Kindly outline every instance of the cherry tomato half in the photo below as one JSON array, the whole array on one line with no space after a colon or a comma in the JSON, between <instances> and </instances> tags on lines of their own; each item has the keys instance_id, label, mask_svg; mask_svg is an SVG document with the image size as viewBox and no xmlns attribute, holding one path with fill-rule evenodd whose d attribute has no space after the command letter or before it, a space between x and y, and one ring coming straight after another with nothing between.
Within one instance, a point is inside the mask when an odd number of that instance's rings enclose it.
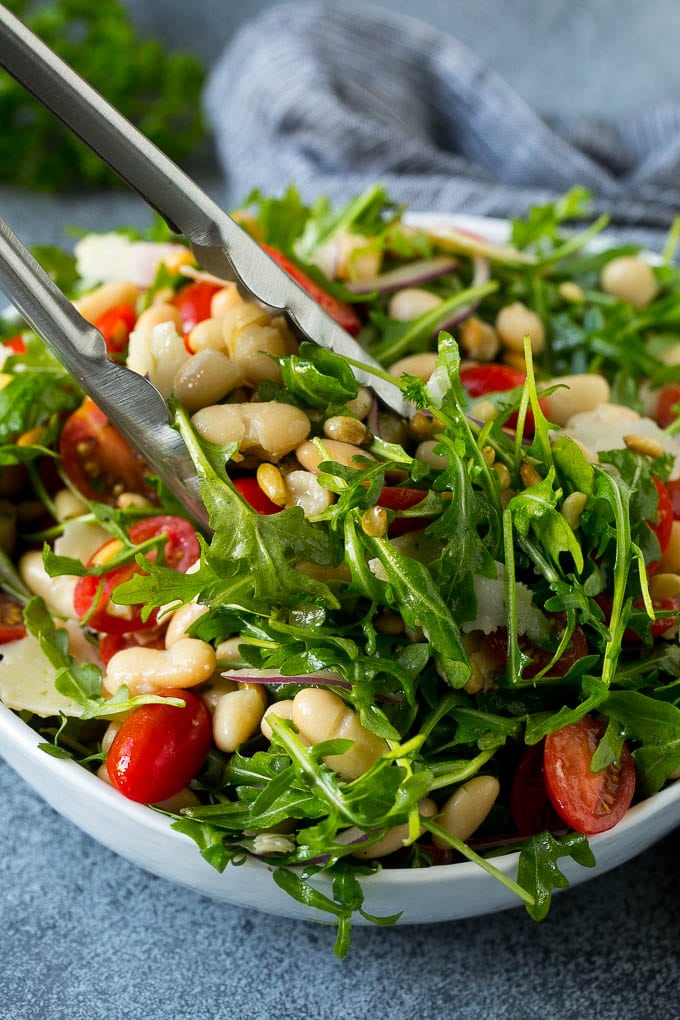
<instances>
[{"instance_id":1,"label":"cherry tomato half","mask_svg":"<svg viewBox=\"0 0 680 1020\"><path fill-rule=\"evenodd\" d=\"M361 328L361 321L352 307L347 303L336 298L325 290L283 253L270 245L262 244L261 246L273 260L292 277L339 325L352 335L357 335Z\"/></svg>"},{"instance_id":2,"label":"cherry tomato half","mask_svg":"<svg viewBox=\"0 0 680 1020\"><path fill-rule=\"evenodd\" d=\"M258 514L265 515L270 515L280 512L283 508L279 506L269 499L260 487L255 477L244 477L233 480L234 486L246 501Z\"/></svg>"},{"instance_id":3,"label":"cherry tomato half","mask_svg":"<svg viewBox=\"0 0 680 1020\"><path fill-rule=\"evenodd\" d=\"M552 806L545 784L543 760L544 752L544 741L527 747L520 759L513 777L510 793L510 812L517 830L524 835L531 835L545 831L554 831L562 827L563 822Z\"/></svg>"},{"instance_id":4,"label":"cherry tomato half","mask_svg":"<svg viewBox=\"0 0 680 1020\"><path fill-rule=\"evenodd\" d=\"M158 693L166 697L178 697L185 701L185 707L181 708L165 704L144 705L134 710L123 723L113 742L106 759L107 772L114 787L128 799L143 803L157 803L174 796L190 782L202 766L212 745L212 727L210 713L204 704L197 696L186 690L163 690Z\"/></svg>"},{"instance_id":5,"label":"cherry tomato half","mask_svg":"<svg viewBox=\"0 0 680 1020\"><path fill-rule=\"evenodd\" d=\"M122 354L127 346L130 334L134 327L137 317L135 308L128 304L119 304L110 309L95 321L94 325L104 337L108 353L113 356Z\"/></svg>"},{"instance_id":6,"label":"cherry tomato half","mask_svg":"<svg viewBox=\"0 0 680 1020\"><path fill-rule=\"evenodd\" d=\"M2 342L4 346L10 349L15 354L23 354L27 352L26 344L22 336L18 334L7 339Z\"/></svg>"},{"instance_id":7,"label":"cherry tomato half","mask_svg":"<svg viewBox=\"0 0 680 1020\"><path fill-rule=\"evenodd\" d=\"M157 612L153 610L146 620L142 619L141 606L122 606L112 601L112 594L117 587L141 571L136 563L127 563L114 568L101 576L87 575L79 578L74 589L74 606L77 616L93 629L106 634L121 635L154 627L157 621ZM183 573L199 558L200 550L194 530L188 522L182 518L166 515L146 519L135 524L128 532L133 543L139 544L158 535L168 536L163 551L166 566ZM102 562L102 552L110 542L106 542L91 558L88 565ZM156 550L151 550L148 557L152 561L156 559Z\"/></svg>"},{"instance_id":8,"label":"cherry tomato half","mask_svg":"<svg viewBox=\"0 0 680 1020\"><path fill-rule=\"evenodd\" d=\"M659 543L661 557L665 553L670 540L674 515L671 497L665 485L657 478L653 477L658 496L657 515L656 522L649 521L649 525L656 536ZM647 573L652 574L658 569L659 561L647 564Z\"/></svg>"},{"instance_id":9,"label":"cherry tomato half","mask_svg":"<svg viewBox=\"0 0 680 1020\"><path fill-rule=\"evenodd\" d=\"M588 646L584 631L580 626L576 624L569 644L561 657L553 666L548 675L555 677L564 677L575 664L588 654ZM518 642L521 651L533 660L525 668L522 675L524 679L531 679L547 666L553 655L552 651L538 647L525 636L520 634ZM504 667L507 662L507 629L500 628L489 633L487 640L489 650ZM563 632L565 621L563 614L558 614L554 619L555 628L559 634Z\"/></svg>"},{"instance_id":10,"label":"cherry tomato half","mask_svg":"<svg viewBox=\"0 0 680 1020\"><path fill-rule=\"evenodd\" d=\"M81 406L67 418L59 440L59 450L63 468L68 478L86 498L112 504L121 492L130 491L153 497L153 493L144 480L149 470L144 462L91 399L86 397Z\"/></svg>"},{"instance_id":11,"label":"cherry tomato half","mask_svg":"<svg viewBox=\"0 0 680 1020\"><path fill-rule=\"evenodd\" d=\"M4 593L0 593L0 644L7 643L25 637L27 632L24 621L21 605L8 595Z\"/></svg>"},{"instance_id":12,"label":"cherry tomato half","mask_svg":"<svg viewBox=\"0 0 680 1020\"><path fill-rule=\"evenodd\" d=\"M462 369L460 373L461 383L471 398L477 398L488 394L506 392L523 386L527 377L522 372L505 365L493 363L468 366ZM528 408L525 422L525 430L527 435L533 435L535 426L532 410ZM518 420L518 413L514 411L507 421L508 428L515 428ZM539 402L544 414L549 418L549 407L547 398L543 398Z\"/></svg>"},{"instance_id":13,"label":"cherry tomato half","mask_svg":"<svg viewBox=\"0 0 680 1020\"><path fill-rule=\"evenodd\" d=\"M391 510L400 511L410 509L426 498L427 491L398 486L385 486L381 491L377 502L381 506ZM420 517L406 517L402 518L396 518L390 523L388 533L390 537L396 537L427 526L430 522L430 518Z\"/></svg>"},{"instance_id":14,"label":"cherry tomato half","mask_svg":"<svg viewBox=\"0 0 680 1020\"><path fill-rule=\"evenodd\" d=\"M665 385L660 389L658 397L656 413L656 419L658 423L662 428L666 428L674 422L678 417L674 410L675 405L680 405L680 383L676 382Z\"/></svg>"},{"instance_id":15,"label":"cherry tomato half","mask_svg":"<svg viewBox=\"0 0 680 1020\"><path fill-rule=\"evenodd\" d=\"M587 835L605 831L616 825L628 810L633 798L636 780L634 763L628 747L623 744L620 761L595 774L591 770L591 760L606 729L605 723L588 716L578 722L564 727L546 736L544 751L544 771L547 791L553 806L560 817L572 828Z\"/></svg>"},{"instance_id":16,"label":"cherry tomato half","mask_svg":"<svg viewBox=\"0 0 680 1020\"><path fill-rule=\"evenodd\" d=\"M674 520L680 520L680 479L669 479L664 483L671 502L673 517Z\"/></svg>"},{"instance_id":17,"label":"cherry tomato half","mask_svg":"<svg viewBox=\"0 0 680 1020\"><path fill-rule=\"evenodd\" d=\"M221 289L219 285L204 281L195 281L181 288L177 293L173 301L179 312L182 323L182 328L185 333L189 333L197 324L210 317L212 297Z\"/></svg>"},{"instance_id":18,"label":"cherry tomato half","mask_svg":"<svg viewBox=\"0 0 680 1020\"><path fill-rule=\"evenodd\" d=\"M132 647L144 647L156 649L165 649L164 637L157 635L153 636L153 640L146 640L147 631L122 634L103 634L98 640L98 653L102 664L107 665L114 654L124 649Z\"/></svg>"}]
</instances>

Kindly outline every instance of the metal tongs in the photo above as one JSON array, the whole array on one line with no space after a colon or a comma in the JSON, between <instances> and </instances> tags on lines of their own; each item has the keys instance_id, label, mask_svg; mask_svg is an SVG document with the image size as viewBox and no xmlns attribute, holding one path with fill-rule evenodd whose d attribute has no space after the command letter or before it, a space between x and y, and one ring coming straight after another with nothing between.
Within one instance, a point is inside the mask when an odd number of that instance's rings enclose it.
<instances>
[{"instance_id":1,"label":"metal tongs","mask_svg":"<svg viewBox=\"0 0 680 1020\"><path fill-rule=\"evenodd\" d=\"M234 281L252 298L274 310L287 313L296 334L373 368L378 364L283 271L236 222L215 203L184 172L119 113L11 13L0 4L0 65L78 136L158 212L174 232L185 235L200 266L223 280ZM0 283L14 304L62 364L180 500L198 523L208 526L193 463L179 434L171 427L167 402L148 380L108 359L104 338L75 309L4 222L0 218ZM357 380L370 386L388 406L404 416L408 409L396 384L355 369Z\"/></svg>"}]
</instances>

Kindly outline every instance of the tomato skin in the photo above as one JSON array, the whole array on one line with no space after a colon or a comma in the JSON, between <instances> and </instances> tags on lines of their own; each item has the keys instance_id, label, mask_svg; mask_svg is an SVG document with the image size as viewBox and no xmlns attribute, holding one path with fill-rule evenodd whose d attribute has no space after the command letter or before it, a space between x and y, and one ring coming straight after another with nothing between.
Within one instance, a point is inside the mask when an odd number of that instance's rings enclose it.
<instances>
[{"instance_id":1,"label":"tomato skin","mask_svg":"<svg viewBox=\"0 0 680 1020\"><path fill-rule=\"evenodd\" d=\"M674 406L680 404L680 383L674 382L666 385L661 388L659 392L656 413L656 419L661 428L666 428L677 420L677 415L673 410Z\"/></svg>"},{"instance_id":2,"label":"tomato skin","mask_svg":"<svg viewBox=\"0 0 680 1020\"><path fill-rule=\"evenodd\" d=\"M672 511L674 520L680 520L680 479L669 479L664 483L671 502Z\"/></svg>"},{"instance_id":3,"label":"tomato skin","mask_svg":"<svg viewBox=\"0 0 680 1020\"><path fill-rule=\"evenodd\" d=\"M95 326L104 337L106 344L107 352L114 357L123 353L128 343L130 334L133 329L137 319L136 309L130 304L119 304L110 309L94 322Z\"/></svg>"},{"instance_id":4,"label":"tomato skin","mask_svg":"<svg viewBox=\"0 0 680 1020\"><path fill-rule=\"evenodd\" d=\"M605 723L590 716L585 717L546 736L544 751L544 772L548 795L556 812L572 828L587 835L606 831L616 825L626 813L634 796L636 780L635 767L628 747L623 743L620 762L609 766L600 773L590 772L591 760L606 729Z\"/></svg>"},{"instance_id":5,"label":"tomato skin","mask_svg":"<svg viewBox=\"0 0 680 1020\"><path fill-rule=\"evenodd\" d=\"M310 277L291 260L279 250L267 244L260 244L264 251L308 293L323 309L330 316L347 332L354 336L358 334L361 328L361 321L352 307L347 303L336 298L325 290Z\"/></svg>"},{"instance_id":6,"label":"tomato skin","mask_svg":"<svg viewBox=\"0 0 680 1020\"><path fill-rule=\"evenodd\" d=\"M24 621L22 608L18 602L5 593L0 592L0 644L6 643L26 637L27 632Z\"/></svg>"},{"instance_id":7,"label":"tomato skin","mask_svg":"<svg viewBox=\"0 0 680 1020\"><path fill-rule=\"evenodd\" d=\"M18 334L3 341L3 346L7 347L15 354L22 354L26 353L27 348L23 337L19 334Z\"/></svg>"},{"instance_id":8,"label":"tomato skin","mask_svg":"<svg viewBox=\"0 0 680 1020\"><path fill-rule=\"evenodd\" d=\"M79 578L74 589L74 608L80 620L85 619L90 628L108 635L123 635L152 628L157 623L157 611L153 610L146 620L142 619L141 606L117 607L115 613L111 607L111 598L115 588L141 572L136 563L127 563L114 568L101 576L87 575ZM194 530L188 522L181 518L169 515L149 518L139 522L129 529L129 538L137 545L158 535L167 535L164 551L166 566L183 573L199 558L200 548ZM91 558L88 565L99 562L99 553L109 544L108 540ZM149 552L149 559L156 560L156 549ZM92 608L96 598L97 604Z\"/></svg>"},{"instance_id":9,"label":"tomato skin","mask_svg":"<svg viewBox=\"0 0 680 1020\"><path fill-rule=\"evenodd\" d=\"M570 642L561 658L555 663L548 675L555 677L565 676L574 665L582 658L588 655L588 646L584 631L580 626L576 624ZM525 667L522 676L524 680L533 678L548 665L552 658L552 652L538 647L531 642L524 636L520 636L518 641L521 651L532 658L532 662ZM507 630L502 627L488 634L487 643L489 649L503 667L507 664ZM562 633L564 625L564 617L558 614L556 621L557 625L562 624Z\"/></svg>"},{"instance_id":10,"label":"tomato skin","mask_svg":"<svg viewBox=\"0 0 680 1020\"><path fill-rule=\"evenodd\" d=\"M158 649L165 649L165 644L163 636L157 636L152 640L146 640L146 632L128 632L124 634L103 634L98 641L98 652L101 662L106 666L114 655L121 650L132 647L144 647Z\"/></svg>"},{"instance_id":11,"label":"tomato skin","mask_svg":"<svg viewBox=\"0 0 680 1020\"><path fill-rule=\"evenodd\" d=\"M123 491L135 492L152 498L154 494L144 479L149 470L142 459L90 398L86 397L81 406L68 417L60 435L59 448L63 469L69 479L86 498L115 505L117 497Z\"/></svg>"},{"instance_id":12,"label":"tomato skin","mask_svg":"<svg viewBox=\"0 0 680 1020\"><path fill-rule=\"evenodd\" d=\"M211 313L211 304L213 296L222 288L218 285L205 281L195 281L183 287L176 293L173 303L179 312L184 333L188 333L199 323L210 317Z\"/></svg>"},{"instance_id":13,"label":"tomato skin","mask_svg":"<svg viewBox=\"0 0 680 1020\"><path fill-rule=\"evenodd\" d=\"M260 487L255 477L244 477L233 480L234 486L249 505L260 515L271 515L279 512L284 508L279 506L269 499Z\"/></svg>"},{"instance_id":14,"label":"tomato skin","mask_svg":"<svg viewBox=\"0 0 680 1020\"><path fill-rule=\"evenodd\" d=\"M142 803L157 803L174 796L190 782L202 766L212 745L212 727L210 713L202 701L188 690L160 690L160 696L180 698L185 701L185 708L164 704L143 705L133 711L123 723L113 742L106 759L107 772L114 787L128 799Z\"/></svg>"},{"instance_id":15,"label":"tomato skin","mask_svg":"<svg viewBox=\"0 0 680 1020\"><path fill-rule=\"evenodd\" d=\"M506 365L495 363L467 366L460 371L460 381L470 397L477 398L488 394L505 392L523 386L526 380L525 374ZM525 422L525 430L527 435L534 435L535 425L532 410L528 407ZM507 424L508 428L515 428L518 420L518 412L513 412L508 419ZM544 415L549 418L549 404L547 398L543 398L539 402Z\"/></svg>"},{"instance_id":16,"label":"tomato skin","mask_svg":"<svg viewBox=\"0 0 680 1020\"><path fill-rule=\"evenodd\" d=\"M553 807L548 795L545 782L543 758L544 754L544 740L536 744L527 747L520 759L513 777L510 793L510 812L517 831L524 835L532 835L545 831L555 831L563 826L563 822Z\"/></svg>"},{"instance_id":17,"label":"tomato skin","mask_svg":"<svg viewBox=\"0 0 680 1020\"><path fill-rule=\"evenodd\" d=\"M670 494L665 486L657 477L653 476L653 480L657 491L658 498L656 522L649 521L649 526L656 536L660 547L660 555L663 556L670 542L674 513ZM647 573L651 575L658 569L659 561L655 561L647 565Z\"/></svg>"},{"instance_id":18,"label":"tomato skin","mask_svg":"<svg viewBox=\"0 0 680 1020\"><path fill-rule=\"evenodd\" d=\"M384 486L380 493L377 504L391 510L400 511L410 509L426 498L427 491L398 486ZM430 523L430 519L425 517L407 517L403 518L395 518L389 525L388 533L390 537L396 537L425 527Z\"/></svg>"}]
</instances>

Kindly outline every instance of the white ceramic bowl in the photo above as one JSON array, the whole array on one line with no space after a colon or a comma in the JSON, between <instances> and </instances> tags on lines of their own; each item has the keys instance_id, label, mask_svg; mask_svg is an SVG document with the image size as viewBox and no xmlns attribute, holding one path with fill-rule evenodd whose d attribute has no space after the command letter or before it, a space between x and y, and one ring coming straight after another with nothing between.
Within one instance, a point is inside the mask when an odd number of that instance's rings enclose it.
<instances>
[{"instance_id":1,"label":"white ceramic bowl","mask_svg":"<svg viewBox=\"0 0 680 1020\"><path fill-rule=\"evenodd\" d=\"M166 816L126 799L75 762L56 759L39 750L37 734L11 711L0 703L0 753L15 770L52 807L106 847L146 870L216 899L294 919L321 919L318 913L294 901L273 883L270 866L251 858L241 867L228 866L222 875L205 862L191 839L171 829L171 822ZM418 869L387 869L364 880L366 912L385 916L403 910L401 924L432 923L495 912L519 905L517 897L472 862ZM597 864L588 870L565 858L559 865L572 886L602 874L635 856L671 831L680 821L680 781L632 808L615 828L590 839ZM508 236L506 223L465 217L456 220L457 225L483 234L491 240L501 242ZM515 877L519 854L512 853L494 859L494 865L507 875ZM417 218L433 225L453 222L451 217L430 215ZM325 878L314 880L321 889L329 884Z\"/></svg>"}]
</instances>

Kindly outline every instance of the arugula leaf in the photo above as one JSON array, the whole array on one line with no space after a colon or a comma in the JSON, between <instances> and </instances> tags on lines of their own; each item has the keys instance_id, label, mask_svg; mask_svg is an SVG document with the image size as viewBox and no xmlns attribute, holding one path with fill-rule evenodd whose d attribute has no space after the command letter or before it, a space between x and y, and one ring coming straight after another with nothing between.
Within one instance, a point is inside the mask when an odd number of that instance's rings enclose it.
<instances>
[{"instance_id":1,"label":"arugula leaf","mask_svg":"<svg viewBox=\"0 0 680 1020\"><path fill-rule=\"evenodd\" d=\"M569 888L569 882L556 863L563 858L570 858L583 867L594 867L596 862L586 837L577 833L570 833L559 839L546 832L531 837L521 850L518 867L517 879L521 886L530 892L533 898L533 903L526 903L526 910L533 919L539 921L545 919L551 904L553 890Z\"/></svg>"},{"instance_id":2,"label":"arugula leaf","mask_svg":"<svg viewBox=\"0 0 680 1020\"><path fill-rule=\"evenodd\" d=\"M294 396L302 398L306 404L312 407L325 408L329 404L344 404L357 396L358 385L350 366L344 358L324 348L308 342L303 342L299 348L298 354L279 359L285 389Z\"/></svg>"}]
</instances>

